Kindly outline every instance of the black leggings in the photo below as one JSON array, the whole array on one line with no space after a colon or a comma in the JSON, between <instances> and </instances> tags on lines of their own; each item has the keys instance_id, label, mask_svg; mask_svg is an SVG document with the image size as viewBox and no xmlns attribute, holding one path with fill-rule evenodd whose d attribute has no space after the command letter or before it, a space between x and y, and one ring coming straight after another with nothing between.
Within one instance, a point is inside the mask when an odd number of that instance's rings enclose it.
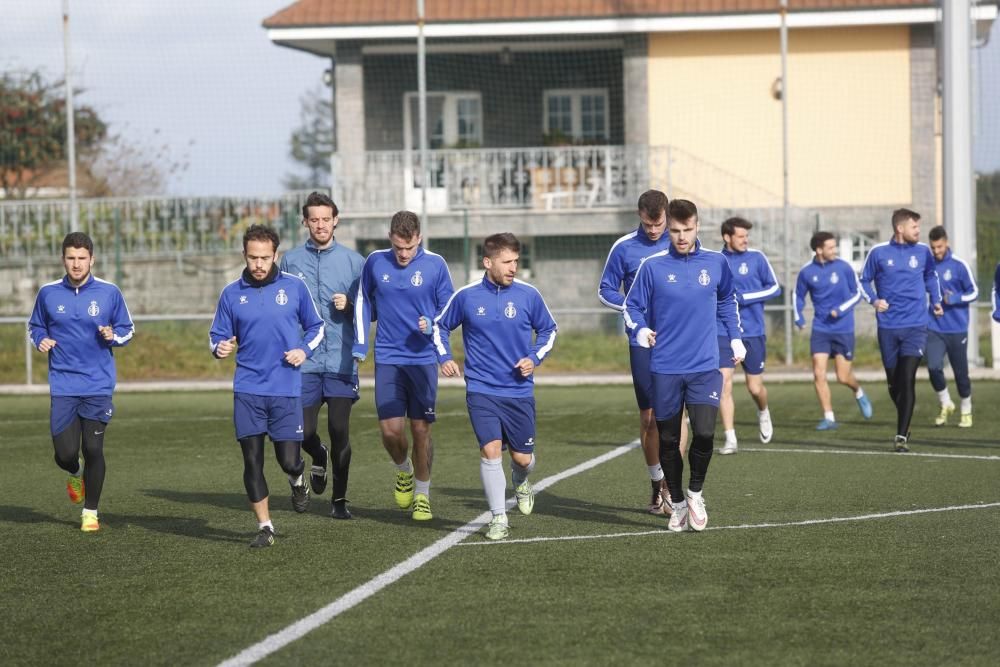
<instances>
[{"instance_id":1,"label":"black leggings","mask_svg":"<svg viewBox=\"0 0 1000 667\"><path fill-rule=\"evenodd\" d=\"M244 464L244 483L249 500L254 504L268 497L269 493L263 471L264 443L265 434L257 434L239 440L243 454ZM304 463L300 455L301 443L297 441L273 441L276 458L280 467L287 474L294 477L300 476L304 469Z\"/></svg>"},{"instance_id":2,"label":"black leggings","mask_svg":"<svg viewBox=\"0 0 1000 667\"><path fill-rule=\"evenodd\" d=\"M328 408L328 430L331 446L331 469L333 496L334 501L346 498L352 449L350 444L349 423L353 400L349 398L336 397L323 400ZM324 460L318 433L318 419L322 404L305 407L303 420L304 436L302 447L311 457L315 465Z\"/></svg>"},{"instance_id":3,"label":"black leggings","mask_svg":"<svg viewBox=\"0 0 1000 667\"><path fill-rule=\"evenodd\" d=\"M896 406L897 412L897 434L908 437L915 401L915 376L921 358L912 356L899 356L896 367L885 369L890 397Z\"/></svg>"},{"instance_id":4,"label":"black leggings","mask_svg":"<svg viewBox=\"0 0 1000 667\"><path fill-rule=\"evenodd\" d=\"M713 452L714 432L718 408L710 405L688 405L687 408L693 434L692 444L688 456L691 470L688 487L691 491L698 492L702 490L707 471ZM659 436L659 456L672 502L677 503L685 499L682 487L684 462L680 452L680 437L683 410L674 416L662 421L657 421Z\"/></svg>"},{"instance_id":5,"label":"black leggings","mask_svg":"<svg viewBox=\"0 0 1000 667\"><path fill-rule=\"evenodd\" d=\"M71 474L78 472L81 443L84 460L83 478L85 489L84 509L97 510L103 487L106 470L105 460L103 451L104 435L107 425L100 421L76 418L72 421L69 426L53 438L55 461L60 468Z\"/></svg>"}]
</instances>

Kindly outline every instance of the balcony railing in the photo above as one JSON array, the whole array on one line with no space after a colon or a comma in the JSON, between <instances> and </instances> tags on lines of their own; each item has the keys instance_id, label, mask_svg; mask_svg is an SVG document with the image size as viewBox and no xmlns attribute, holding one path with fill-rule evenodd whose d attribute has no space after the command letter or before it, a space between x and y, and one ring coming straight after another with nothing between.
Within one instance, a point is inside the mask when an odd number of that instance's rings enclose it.
<instances>
[{"instance_id":1,"label":"balcony railing","mask_svg":"<svg viewBox=\"0 0 1000 667\"><path fill-rule=\"evenodd\" d=\"M429 150L426 174L427 211L433 213L471 209L499 209L524 208L540 210L632 207L640 193L651 187L665 191L670 197L687 197L704 207L733 209L780 206L781 197L742 177L710 163L682 149L670 146L574 146L566 147L542 147ZM334 155L334 197L347 211L385 213L404 208L420 211L424 178L417 151L374 151L359 155Z\"/></svg>"}]
</instances>

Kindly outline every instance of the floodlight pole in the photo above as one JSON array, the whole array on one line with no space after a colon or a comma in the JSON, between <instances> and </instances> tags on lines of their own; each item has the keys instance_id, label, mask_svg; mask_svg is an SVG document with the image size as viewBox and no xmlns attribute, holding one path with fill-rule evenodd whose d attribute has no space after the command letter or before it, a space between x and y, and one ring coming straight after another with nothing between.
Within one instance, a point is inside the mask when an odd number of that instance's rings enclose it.
<instances>
[{"instance_id":1,"label":"floodlight pole","mask_svg":"<svg viewBox=\"0 0 1000 667\"><path fill-rule=\"evenodd\" d=\"M788 0L780 0L781 99L782 121L782 178L783 200L784 271L784 296L785 364L789 366L793 363L792 307L793 289L791 278L789 200L788 113L787 109L788 101L787 57L788 45L787 18Z\"/></svg>"},{"instance_id":2,"label":"floodlight pole","mask_svg":"<svg viewBox=\"0 0 1000 667\"><path fill-rule=\"evenodd\" d=\"M425 0L417 0L417 26L418 30L417 41L419 139L421 185L421 198L420 215L422 235L425 248L429 248L430 239L428 234L427 205L427 192L429 172L428 167L427 116L426 59L426 48L424 32L425 10Z\"/></svg>"},{"instance_id":3,"label":"floodlight pole","mask_svg":"<svg viewBox=\"0 0 1000 667\"><path fill-rule=\"evenodd\" d=\"M945 225L949 232L955 254L968 262L970 269L975 273L977 262L975 184L972 168L972 83L971 68L972 22L969 0L948 0L942 3L942 47L943 53L941 77L943 81L943 220L939 222ZM969 310L970 318L967 347L969 363L980 366L977 325L977 309L974 304Z\"/></svg>"},{"instance_id":4,"label":"floodlight pole","mask_svg":"<svg viewBox=\"0 0 1000 667\"><path fill-rule=\"evenodd\" d=\"M71 231L76 231L78 223L76 179L75 137L73 91L71 80L70 36L69 31L69 0L63 0L62 5L63 38L64 46L64 74L66 101L67 137L68 183L69 192Z\"/></svg>"}]
</instances>

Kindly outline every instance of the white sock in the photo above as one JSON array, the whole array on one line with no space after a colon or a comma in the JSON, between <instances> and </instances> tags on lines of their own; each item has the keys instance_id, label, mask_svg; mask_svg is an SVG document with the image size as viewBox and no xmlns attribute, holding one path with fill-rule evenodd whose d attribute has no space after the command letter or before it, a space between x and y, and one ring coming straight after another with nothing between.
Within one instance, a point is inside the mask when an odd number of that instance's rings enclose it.
<instances>
[{"instance_id":1,"label":"white sock","mask_svg":"<svg viewBox=\"0 0 1000 667\"><path fill-rule=\"evenodd\" d=\"M758 413L759 420L767 419L771 419L770 418L769 408L765 407L763 410L759 410Z\"/></svg>"},{"instance_id":2,"label":"white sock","mask_svg":"<svg viewBox=\"0 0 1000 667\"><path fill-rule=\"evenodd\" d=\"M689 488L687 491L687 497L689 498L696 499L700 499L702 495L701 491L697 492L691 491Z\"/></svg>"},{"instance_id":3,"label":"white sock","mask_svg":"<svg viewBox=\"0 0 1000 667\"><path fill-rule=\"evenodd\" d=\"M93 510L84 508L82 511L82 515L85 516L92 516L97 519L98 514L97 509Z\"/></svg>"},{"instance_id":4,"label":"white sock","mask_svg":"<svg viewBox=\"0 0 1000 667\"><path fill-rule=\"evenodd\" d=\"M413 468L410 459L406 459L402 464L394 464L395 468L400 472L411 473L413 472Z\"/></svg>"},{"instance_id":5,"label":"white sock","mask_svg":"<svg viewBox=\"0 0 1000 667\"><path fill-rule=\"evenodd\" d=\"M831 422L835 422L835 418L834 413L833 411L824 411L824 419Z\"/></svg>"},{"instance_id":6,"label":"white sock","mask_svg":"<svg viewBox=\"0 0 1000 667\"><path fill-rule=\"evenodd\" d=\"M508 524L506 511L502 511L497 513L493 513L493 519L501 519L501 523Z\"/></svg>"},{"instance_id":7,"label":"white sock","mask_svg":"<svg viewBox=\"0 0 1000 667\"><path fill-rule=\"evenodd\" d=\"M522 466L511 460L511 476L513 485L515 489L527 480L528 476L535 466L535 458L533 453L531 459L527 466Z\"/></svg>"},{"instance_id":8,"label":"white sock","mask_svg":"<svg viewBox=\"0 0 1000 667\"><path fill-rule=\"evenodd\" d=\"M972 401L971 396L961 399L961 414L972 414Z\"/></svg>"},{"instance_id":9,"label":"white sock","mask_svg":"<svg viewBox=\"0 0 1000 667\"><path fill-rule=\"evenodd\" d=\"M855 393L855 399L859 399L865 396L865 392L864 392L863 388L859 387L857 391Z\"/></svg>"},{"instance_id":10,"label":"white sock","mask_svg":"<svg viewBox=\"0 0 1000 667\"><path fill-rule=\"evenodd\" d=\"M954 407L950 394L948 388L937 392L942 407L950 406Z\"/></svg>"},{"instance_id":11,"label":"white sock","mask_svg":"<svg viewBox=\"0 0 1000 667\"><path fill-rule=\"evenodd\" d=\"M303 474L299 474L298 476L289 475L287 475L289 481L292 486L298 487L304 484Z\"/></svg>"},{"instance_id":12,"label":"white sock","mask_svg":"<svg viewBox=\"0 0 1000 667\"><path fill-rule=\"evenodd\" d=\"M653 466L647 466L649 473L651 481L657 482L664 479L664 473L660 464L657 464Z\"/></svg>"},{"instance_id":13,"label":"white sock","mask_svg":"<svg viewBox=\"0 0 1000 667\"><path fill-rule=\"evenodd\" d=\"M265 527L269 528L274 532L273 525L271 521L272 520L266 520L268 521L258 523L259 530L263 530Z\"/></svg>"},{"instance_id":14,"label":"white sock","mask_svg":"<svg viewBox=\"0 0 1000 667\"><path fill-rule=\"evenodd\" d=\"M422 481L418 479L415 479L415 487L414 494L421 494L425 496L429 499L429 489L431 484L430 480Z\"/></svg>"},{"instance_id":15,"label":"white sock","mask_svg":"<svg viewBox=\"0 0 1000 667\"><path fill-rule=\"evenodd\" d=\"M492 459L486 459L481 457L480 472L486 499L490 509L494 516L506 513L506 478L503 471L502 458Z\"/></svg>"},{"instance_id":16,"label":"white sock","mask_svg":"<svg viewBox=\"0 0 1000 667\"><path fill-rule=\"evenodd\" d=\"M725 438L726 442L731 442L735 443L737 440L736 436L735 429L730 429L725 431Z\"/></svg>"}]
</instances>

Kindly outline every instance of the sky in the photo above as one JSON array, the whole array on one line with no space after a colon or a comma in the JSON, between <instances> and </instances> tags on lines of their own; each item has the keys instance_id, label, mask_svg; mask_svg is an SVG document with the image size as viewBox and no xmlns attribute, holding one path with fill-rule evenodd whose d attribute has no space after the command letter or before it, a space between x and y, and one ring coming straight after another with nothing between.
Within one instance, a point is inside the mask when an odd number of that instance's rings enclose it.
<instances>
[{"instance_id":1,"label":"sky","mask_svg":"<svg viewBox=\"0 0 1000 667\"><path fill-rule=\"evenodd\" d=\"M85 91L75 101L94 107L107 122L133 142L149 146L169 143L172 158L189 163L189 167L169 182L167 195L200 195L267 196L283 192L282 178L296 168L288 157L289 137L299 121L300 99L305 94L329 94L321 80L329 60L271 44L261 22L294 0L70 0L71 70L74 83ZM4 71L41 69L55 79L63 73L62 0L0 0L0 66ZM982 171L1000 170L1000 26L994 24L989 45L973 54L978 100L973 114L977 121L974 139L975 168Z\"/></svg>"}]
</instances>

